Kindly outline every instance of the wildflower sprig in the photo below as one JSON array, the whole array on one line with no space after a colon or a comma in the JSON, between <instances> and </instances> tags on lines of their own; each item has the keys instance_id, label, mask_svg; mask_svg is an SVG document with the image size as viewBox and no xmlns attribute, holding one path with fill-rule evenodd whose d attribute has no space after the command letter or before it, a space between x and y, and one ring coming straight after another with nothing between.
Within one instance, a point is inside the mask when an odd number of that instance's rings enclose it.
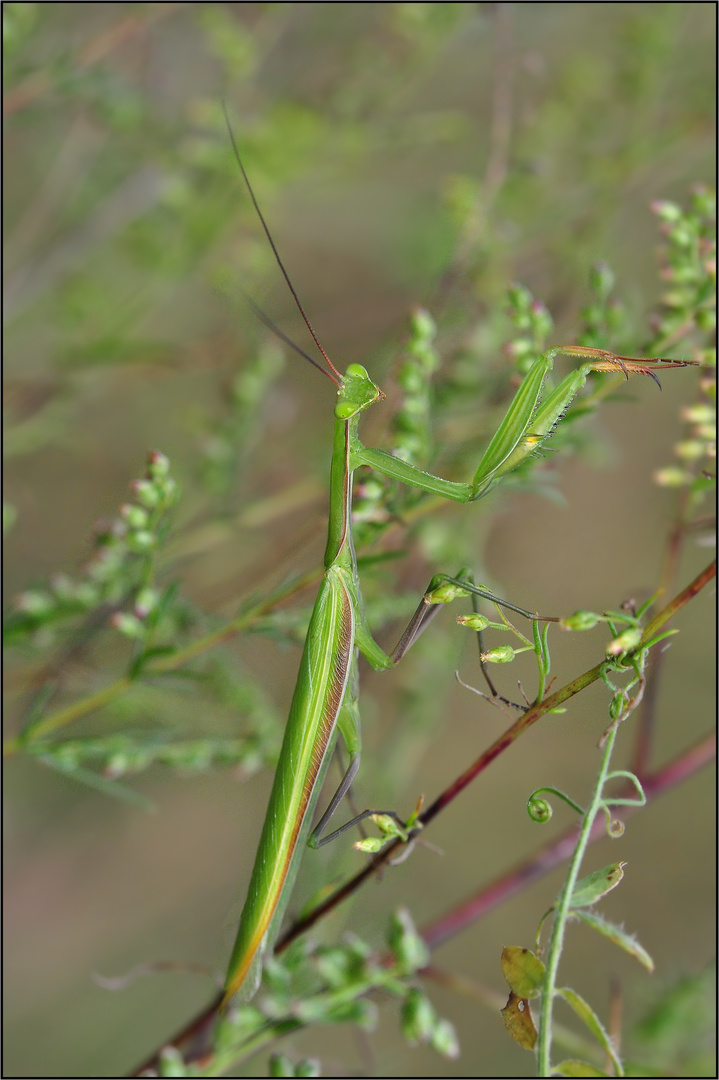
<instances>
[{"instance_id":1,"label":"wildflower sprig","mask_svg":"<svg viewBox=\"0 0 719 1080\"><path fill-rule=\"evenodd\" d=\"M170 596L160 593L155 582L157 555L168 529L169 513L178 496L177 484L170 474L170 463L164 455L155 451L149 455L146 473L130 485L134 500L123 505L116 520L98 525L95 537L93 555L79 577L57 572L46 585L25 591L16 600L14 613L4 627L5 643L18 644L31 640L40 632L52 632L96 611L108 617L110 625L129 638L142 638Z\"/></svg>"}]
</instances>

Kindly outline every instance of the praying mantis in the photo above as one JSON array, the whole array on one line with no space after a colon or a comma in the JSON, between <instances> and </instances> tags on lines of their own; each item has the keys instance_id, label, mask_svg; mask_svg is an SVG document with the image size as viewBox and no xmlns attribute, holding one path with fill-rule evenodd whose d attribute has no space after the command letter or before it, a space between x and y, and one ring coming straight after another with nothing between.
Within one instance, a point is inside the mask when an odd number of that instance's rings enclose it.
<instances>
[{"instance_id":1,"label":"praying mantis","mask_svg":"<svg viewBox=\"0 0 719 1080\"><path fill-rule=\"evenodd\" d=\"M358 701L358 652L379 672L396 666L445 602L473 593L504 605L531 619L550 621L502 600L466 579L436 574L391 654L376 644L366 621L352 535L352 474L364 465L390 479L450 501L469 504L482 498L544 443L591 371L645 374L657 380L654 370L686 366L686 361L658 359L640 360L585 346L556 346L533 362L470 481L456 482L425 472L380 449L365 447L358 434L360 415L385 396L361 364L351 363L343 375L327 355L302 305L276 247L245 170L229 120L227 125L236 161L262 227L296 305L323 359L314 359L281 332L252 301L248 301L260 319L293 350L323 373L336 387L329 493L328 537L324 558L324 570L309 624L274 781L245 902L224 983L223 1009L234 999L249 1000L258 989L264 957L273 950L304 847L320 847L374 812L368 810L326 836L327 825L359 771L361 746ZM343 779L316 826L312 828L314 810L337 737L340 732L351 760ZM584 361L541 402L544 381L559 353Z\"/></svg>"}]
</instances>

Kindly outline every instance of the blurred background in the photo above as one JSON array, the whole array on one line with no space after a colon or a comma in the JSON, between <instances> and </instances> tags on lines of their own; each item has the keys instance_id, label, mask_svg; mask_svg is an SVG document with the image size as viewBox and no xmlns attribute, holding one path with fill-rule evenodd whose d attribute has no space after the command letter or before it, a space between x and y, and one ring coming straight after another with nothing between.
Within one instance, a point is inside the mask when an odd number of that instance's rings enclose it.
<instances>
[{"instance_id":1,"label":"blurred background","mask_svg":"<svg viewBox=\"0 0 719 1080\"><path fill-rule=\"evenodd\" d=\"M59 573L82 574L98 520L114 518L152 448L167 453L183 492L161 571L211 624L230 618L246 600L318 565L323 552L332 391L314 370L277 349L238 298L247 287L285 331L308 343L237 177L220 106L226 100L261 206L319 337L339 367L362 361L388 395L362 429L366 444L385 446L411 310L424 303L439 320L439 446L492 435L506 390L506 286L521 280L555 317L552 343L574 340L593 266L604 259L614 269L625 343L649 340L648 315L658 303L656 198L687 203L692 185L714 181L714 4L5 4L5 495L13 522L5 547L6 602ZM187 777L155 767L127 782L155 805L149 814L18 755L6 764L6 1074L17 1076L120 1075L170 1036L211 996L211 979L189 974L154 975L112 995L91 981L161 959L223 969L272 778L264 762ZM662 394L638 381L593 423L582 455L555 462L555 500L524 492L450 512L451 541L430 523L406 541L407 561L369 588L421 593L431 572L467 559L496 590L527 607L560 614L648 597L658 579L675 497L650 481L680 435L679 409L697 393L692 371L664 376ZM606 693L595 687L560 718L542 720L438 821L430 839L444 855L421 849L322 929L334 941L347 925L378 947L389 913L400 902L425 924L548 841L523 808L532 788L553 782L583 802L597 767L596 739L606 725ZM622 980L627 1028L676 980L699 976L714 951L713 786L704 773L633 818L622 841L592 852L592 867L626 858L628 876L603 909L638 935L658 965L652 979L620 952L578 928L570 939L563 979L605 1012L611 978ZM410 666L382 679L362 671L365 756L356 799L409 810L422 790L431 800L500 732L506 718L455 685L454 669L476 685L476 654L451 627ZM406 1045L390 1005L369 1040L345 1028L312 1030L283 1049L322 1058L323 1075L533 1075L533 1058L509 1041L497 1012L428 984L436 1008L456 1024L463 1055L454 1063ZM713 712L710 603L704 594L684 611L665 669L652 762L655 766L703 736ZM436 952L433 962L506 996L498 958L503 944L528 945L562 878L556 872ZM97 735L143 724L195 734L237 730L238 710L179 679L92 713L62 735ZM256 713L238 722L266 724L262 753L271 759L281 734L300 654L291 636L271 628L224 645L218 664L247 681ZM46 632L8 653L6 725L13 736L61 638ZM101 689L123 673L128 651L119 635L105 632L66 670L57 707ZM598 661L604 638L555 637L557 685ZM321 884L358 866L347 849L314 855L316 876L300 882L297 907ZM238 418L238 377L264 356L265 392ZM684 551L677 583L685 585L709 559L693 542ZM482 377L487 415L462 410L462 386ZM422 680L442 670L440 707ZM262 1057L245 1074L267 1075Z\"/></svg>"}]
</instances>

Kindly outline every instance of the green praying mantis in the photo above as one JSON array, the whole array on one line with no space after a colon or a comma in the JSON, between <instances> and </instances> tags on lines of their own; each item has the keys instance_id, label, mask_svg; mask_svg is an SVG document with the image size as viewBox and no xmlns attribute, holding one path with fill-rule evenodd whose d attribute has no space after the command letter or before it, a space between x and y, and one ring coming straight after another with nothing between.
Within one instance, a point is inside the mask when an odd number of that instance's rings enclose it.
<instances>
[{"instance_id":1,"label":"green praying mantis","mask_svg":"<svg viewBox=\"0 0 719 1080\"><path fill-rule=\"evenodd\" d=\"M390 669L400 661L445 602L474 593L536 620L542 617L499 599L466 579L439 575L434 577L394 650L389 654L375 642L366 621L352 535L352 490L354 470L365 465L386 477L447 500L470 504L482 497L544 443L591 371L647 374L658 381L653 370L686 366L686 361L657 359L639 360L588 347L562 346L551 349L532 364L470 482L454 482L426 472L380 449L364 446L358 433L360 415L384 396L362 365L352 362L343 376L325 352L307 316L276 247L247 176L229 121L228 129L237 163L271 249L302 317L323 359L321 363L292 342L249 300L259 318L291 348L327 376L336 387L329 495L328 537L324 558L324 570L309 624L274 781L245 902L224 983L223 1008L234 998L249 1000L259 985L264 957L272 952L304 848L322 846L375 811L368 810L326 836L328 823L353 782L359 768L361 747L358 702L358 652L378 671ZM312 827L314 810L339 732L351 759L343 779L316 826ZM540 393L557 354L571 355L584 361L542 402Z\"/></svg>"}]
</instances>

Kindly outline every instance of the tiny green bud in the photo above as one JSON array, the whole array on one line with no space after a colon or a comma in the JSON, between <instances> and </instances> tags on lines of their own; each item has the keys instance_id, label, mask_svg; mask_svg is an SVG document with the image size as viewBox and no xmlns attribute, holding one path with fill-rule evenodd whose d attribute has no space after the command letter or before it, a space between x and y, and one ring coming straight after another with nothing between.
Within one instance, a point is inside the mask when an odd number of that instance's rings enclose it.
<instances>
[{"instance_id":1,"label":"tiny green bud","mask_svg":"<svg viewBox=\"0 0 719 1080\"><path fill-rule=\"evenodd\" d=\"M120 509L120 513L122 517L127 523L130 528L134 530L140 530L146 528L148 521L148 514L146 510L141 507L131 504L124 504Z\"/></svg>"},{"instance_id":2,"label":"tiny green bud","mask_svg":"<svg viewBox=\"0 0 719 1080\"><path fill-rule=\"evenodd\" d=\"M18 611L37 617L43 616L54 610L55 606L55 602L53 598L49 593L39 590L29 590L17 596L16 607Z\"/></svg>"},{"instance_id":3,"label":"tiny green bud","mask_svg":"<svg viewBox=\"0 0 719 1080\"><path fill-rule=\"evenodd\" d=\"M436 325L431 315L424 308L418 307L412 312L411 319L411 328L413 336L424 339L432 339L436 333Z\"/></svg>"},{"instance_id":4,"label":"tiny green bud","mask_svg":"<svg viewBox=\"0 0 719 1080\"><path fill-rule=\"evenodd\" d=\"M148 551L154 546L155 540L154 536L151 532L144 530L139 530L128 535L128 547L136 553L143 553Z\"/></svg>"},{"instance_id":5,"label":"tiny green bud","mask_svg":"<svg viewBox=\"0 0 719 1080\"><path fill-rule=\"evenodd\" d=\"M135 598L134 609L135 615L140 619L145 619L150 612L156 607L159 598L157 591L149 587L140 590Z\"/></svg>"},{"instance_id":6,"label":"tiny green bud","mask_svg":"<svg viewBox=\"0 0 719 1080\"><path fill-rule=\"evenodd\" d=\"M664 468L656 470L653 474L653 480L658 486L665 487L680 487L691 482L692 476L687 472L677 467L669 466Z\"/></svg>"},{"instance_id":7,"label":"tiny green bud","mask_svg":"<svg viewBox=\"0 0 719 1080\"><path fill-rule=\"evenodd\" d=\"M697 403L685 407L681 409L681 415L682 419L690 423L699 424L713 424L716 420L716 412L714 406L710 404Z\"/></svg>"},{"instance_id":8,"label":"tiny green bud","mask_svg":"<svg viewBox=\"0 0 719 1080\"><path fill-rule=\"evenodd\" d=\"M170 469L170 464L169 460L165 455L158 451L152 451L148 456L148 475L151 480L157 480L167 476Z\"/></svg>"},{"instance_id":9,"label":"tiny green bud","mask_svg":"<svg viewBox=\"0 0 719 1080\"><path fill-rule=\"evenodd\" d=\"M582 631L594 628L601 620L601 616L593 612L580 610L567 618L560 620L560 628L571 631Z\"/></svg>"},{"instance_id":10,"label":"tiny green bud","mask_svg":"<svg viewBox=\"0 0 719 1080\"><path fill-rule=\"evenodd\" d=\"M85 581L78 584L75 590L75 597L78 602L85 607L89 608L95 605L99 602L100 597L97 589L93 583L89 581Z\"/></svg>"},{"instance_id":11,"label":"tiny green bud","mask_svg":"<svg viewBox=\"0 0 719 1080\"><path fill-rule=\"evenodd\" d=\"M165 503L166 504L170 504L174 499L178 490L178 486L176 482L173 478L168 476L163 480L158 482L158 486Z\"/></svg>"},{"instance_id":12,"label":"tiny green bud","mask_svg":"<svg viewBox=\"0 0 719 1080\"><path fill-rule=\"evenodd\" d=\"M642 631L640 627L633 627L626 630L616 637L608 646L606 652L607 656L619 656L636 648L641 640L642 635Z\"/></svg>"},{"instance_id":13,"label":"tiny green bud","mask_svg":"<svg viewBox=\"0 0 719 1080\"><path fill-rule=\"evenodd\" d=\"M404 1001L401 1012L401 1026L403 1034L412 1043L423 1043L428 1042L432 1035L438 1019L433 1006L425 994L416 988L411 988Z\"/></svg>"},{"instance_id":14,"label":"tiny green bud","mask_svg":"<svg viewBox=\"0 0 719 1080\"><path fill-rule=\"evenodd\" d=\"M518 283L512 283L508 288L507 292L509 303L512 309L512 314L519 313L527 310L531 304L532 298L531 294L527 288L523 285Z\"/></svg>"},{"instance_id":15,"label":"tiny green bud","mask_svg":"<svg viewBox=\"0 0 719 1080\"><path fill-rule=\"evenodd\" d=\"M130 490L140 504L149 509L156 507L161 497L160 493L156 484L149 480L145 479L135 480L130 484Z\"/></svg>"},{"instance_id":16,"label":"tiny green bud","mask_svg":"<svg viewBox=\"0 0 719 1080\"><path fill-rule=\"evenodd\" d=\"M435 1026L430 1039L430 1045L436 1052L446 1057L453 1059L459 1057L460 1049L458 1038L454 1027L451 1022L445 1019L439 1019Z\"/></svg>"},{"instance_id":17,"label":"tiny green bud","mask_svg":"<svg viewBox=\"0 0 719 1080\"><path fill-rule=\"evenodd\" d=\"M679 222L670 228L670 236L672 243L678 247L689 248L692 244L694 240L694 231L684 222Z\"/></svg>"},{"instance_id":18,"label":"tiny green bud","mask_svg":"<svg viewBox=\"0 0 719 1080\"><path fill-rule=\"evenodd\" d=\"M58 572L52 576L49 583L53 593L59 600L70 601L75 600L76 590L76 586L68 576L62 572Z\"/></svg>"},{"instance_id":19,"label":"tiny green bud","mask_svg":"<svg viewBox=\"0 0 719 1080\"><path fill-rule=\"evenodd\" d=\"M110 522L102 520L95 523L95 543L98 547L111 548L117 546L118 541L126 535L127 529L124 522L117 520Z\"/></svg>"},{"instance_id":20,"label":"tiny green bud","mask_svg":"<svg viewBox=\"0 0 719 1080\"><path fill-rule=\"evenodd\" d=\"M675 222L681 220L682 216L682 211L680 207L672 202L661 200L654 200L651 204L651 210L664 221L669 222Z\"/></svg>"},{"instance_id":21,"label":"tiny green bud","mask_svg":"<svg viewBox=\"0 0 719 1080\"><path fill-rule=\"evenodd\" d=\"M408 910L403 907L393 913L388 930L388 943L391 951L398 963L405 972L413 972L426 966L429 961L429 951L427 946L418 931Z\"/></svg>"},{"instance_id":22,"label":"tiny green bud","mask_svg":"<svg viewBox=\"0 0 719 1080\"><path fill-rule=\"evenodd\" d=\"M551 315L545 305L539 301L534 300L531 307L533 329L536 335L541 339L545 338L551 332L553 325L553 320Z\"/></svg>"},{"instance_id":23,"label":"tiny green bud","mask_svg":"<svg viewBox=\"0 0 719 1080\"><path fill-rule=\"evenodd\" d=\"M289 1057L282 1053L276 1053L271 1056L270 1060L269 1075L274 1078L290 1077L294 1078L317 1077L321 1076L319 1061L312 1059L303 1059L295 1065Z\"/></svg>"},{"instance_id":24,"label":"tiny green bud","mask_svg":"<svg viewBox=\"0 0 719 1080\"><path fill-rule=\"evenodd\" d=\"M319 1060L307 1058L298 1062L296 1069L296 1076L299 1078L314 1078L321 1076Z\"/></svg>"},{"instance_id":25,"label":"tiny green bud","mask_svg":"<svg viewBox=\"0 0 719 1080\"><path fill-rule=\"evenodd\" d=\"M685 440L675 445L675 454L681 459L687 461L695 461L700 459L704 456L705 450L705 446L703 442L699 440Z\"/></svg>"},{"instance_id":26,"label":"tiny green bud","mask_svg":"<svg viewBox=\"0 0 719 1080\"><path fill-rule=\"evenodd\" d=\"M292 1077L296 1076L294 1065L290 1058L286 1055L282 1053L276 1053L271 1056L270 1061L269 1074L271 1078Z\"/></svg>"},{"instance_id":27,"label":"tiny green bud","mask_svg":"<svg viewBox=\"0 0 719 1080\"><path fill-rule=\"evenodd\" d=\"M425 596L425 600L430 604L450 603L456 599L468 596L470 595L469 591L461 587L448 582L445 582L437 587L428 591Z\"/></svg>"},{"instance_id":28,"label":"tiny green bud","mask_svg":"<svg viewBox=\"0 0 719 1080\"><path fill-rule=\"evenodd\" d=\"M380 850L387 842L387 837L368 837L354 843L354 849L363 853L374 854Z\"/></svg>"},{"instance_id":29,"label":"tiny green bud","mask_svg":"<svg viewBox=\"0 0 719 1080\"><path fill-rule=\"evenodd\" d=\"M591 289L603 299L608 298L614 286L614 275L609 265L605 261L600 261L593 266L590 270L589 279Z\"/></svg>"},{"instance_id":30,"label":"tiny green bud","mask_svg":"<svg viewBox=\"0 0 719 1080\"><path fill-rule=\"evenodd\" d=\"M504 645L497 647L482 654L482 661L488 663L507 663L512 661L515 656L515 650L510 646Z\"/></svg>"},{"instance_id":31,"label":"tiny green bud","mask_svg":"<svg viewBox=\"0 0 719 1080\"><path fill-rule=\"evenodd\" d=\"M517 337L507 344L507 351L517 360L523 360L534 354L535 350L534 342L529 338L521 338Z\"/></svg>"},{"instance_id":32,"label":"tiny green bud","mask_svg":"<svg viewBox=\"0 0 719 1080\"><path fill-rule=\"evenodd\" d=\"M691 198L692 208L699 216L710 217L716 216L716 194L711 188L701 183L698 183L692 187Z\"/></svg>"},{"instance_id":33,"label":"tiny green bud","mask_svg":"<svg viewBox=\"0 0 719 1080\"><path fill-rule=\"evenodd\" d=\"M430 961L430 951L423 940L406 907L401 907L393 914L388 932L388 943L397 962L405 972L414 972L426 966Z\"/></svg>"},{"instance_id":34,"label":"tiny green bud","mask_svg":"<svg viewBox=\"0 0 719 1080\"><path fill-rule=\"evenodd\" d=\"M467 615L461 615L457 617L457 623L475 631L483 631L490 625L490 621L487 617L474 613Z\"/></svg>"},{"instance_id":35,"label":"tiny green bud","mask_svg":"<svg viewBox=\"0 0 719 1080\"><path fill-rule=\"evenodd\" d=\"M397 835L398 829L397 823L391 815L385 814L372 814L371 819L380 831L387 835Z\"/></svg>"},{"instance_id":36,"label":"tiny green bud","mask_svg":"<svg viewBox=\"0 0 719 1080\"><path fill-rule=\"evenodd\" d=\"M137 639L144 637L145 630L142 621L132 614L121 612L116 612L110 620L110 624L122 634L128 638Z\"/></svg>"},{"instance_id":37,"label":"tiny green bud","mask_svg":"<svg viewBox=\"0 0 719 1080\"><path fill-rule=\"evenodd\" d=\"M703 331L708 332L713 331L716 326L716 315L715 311L705 308L701 308L695 312L695 321L698 328Z\"/></svg>"}]
</instances>

